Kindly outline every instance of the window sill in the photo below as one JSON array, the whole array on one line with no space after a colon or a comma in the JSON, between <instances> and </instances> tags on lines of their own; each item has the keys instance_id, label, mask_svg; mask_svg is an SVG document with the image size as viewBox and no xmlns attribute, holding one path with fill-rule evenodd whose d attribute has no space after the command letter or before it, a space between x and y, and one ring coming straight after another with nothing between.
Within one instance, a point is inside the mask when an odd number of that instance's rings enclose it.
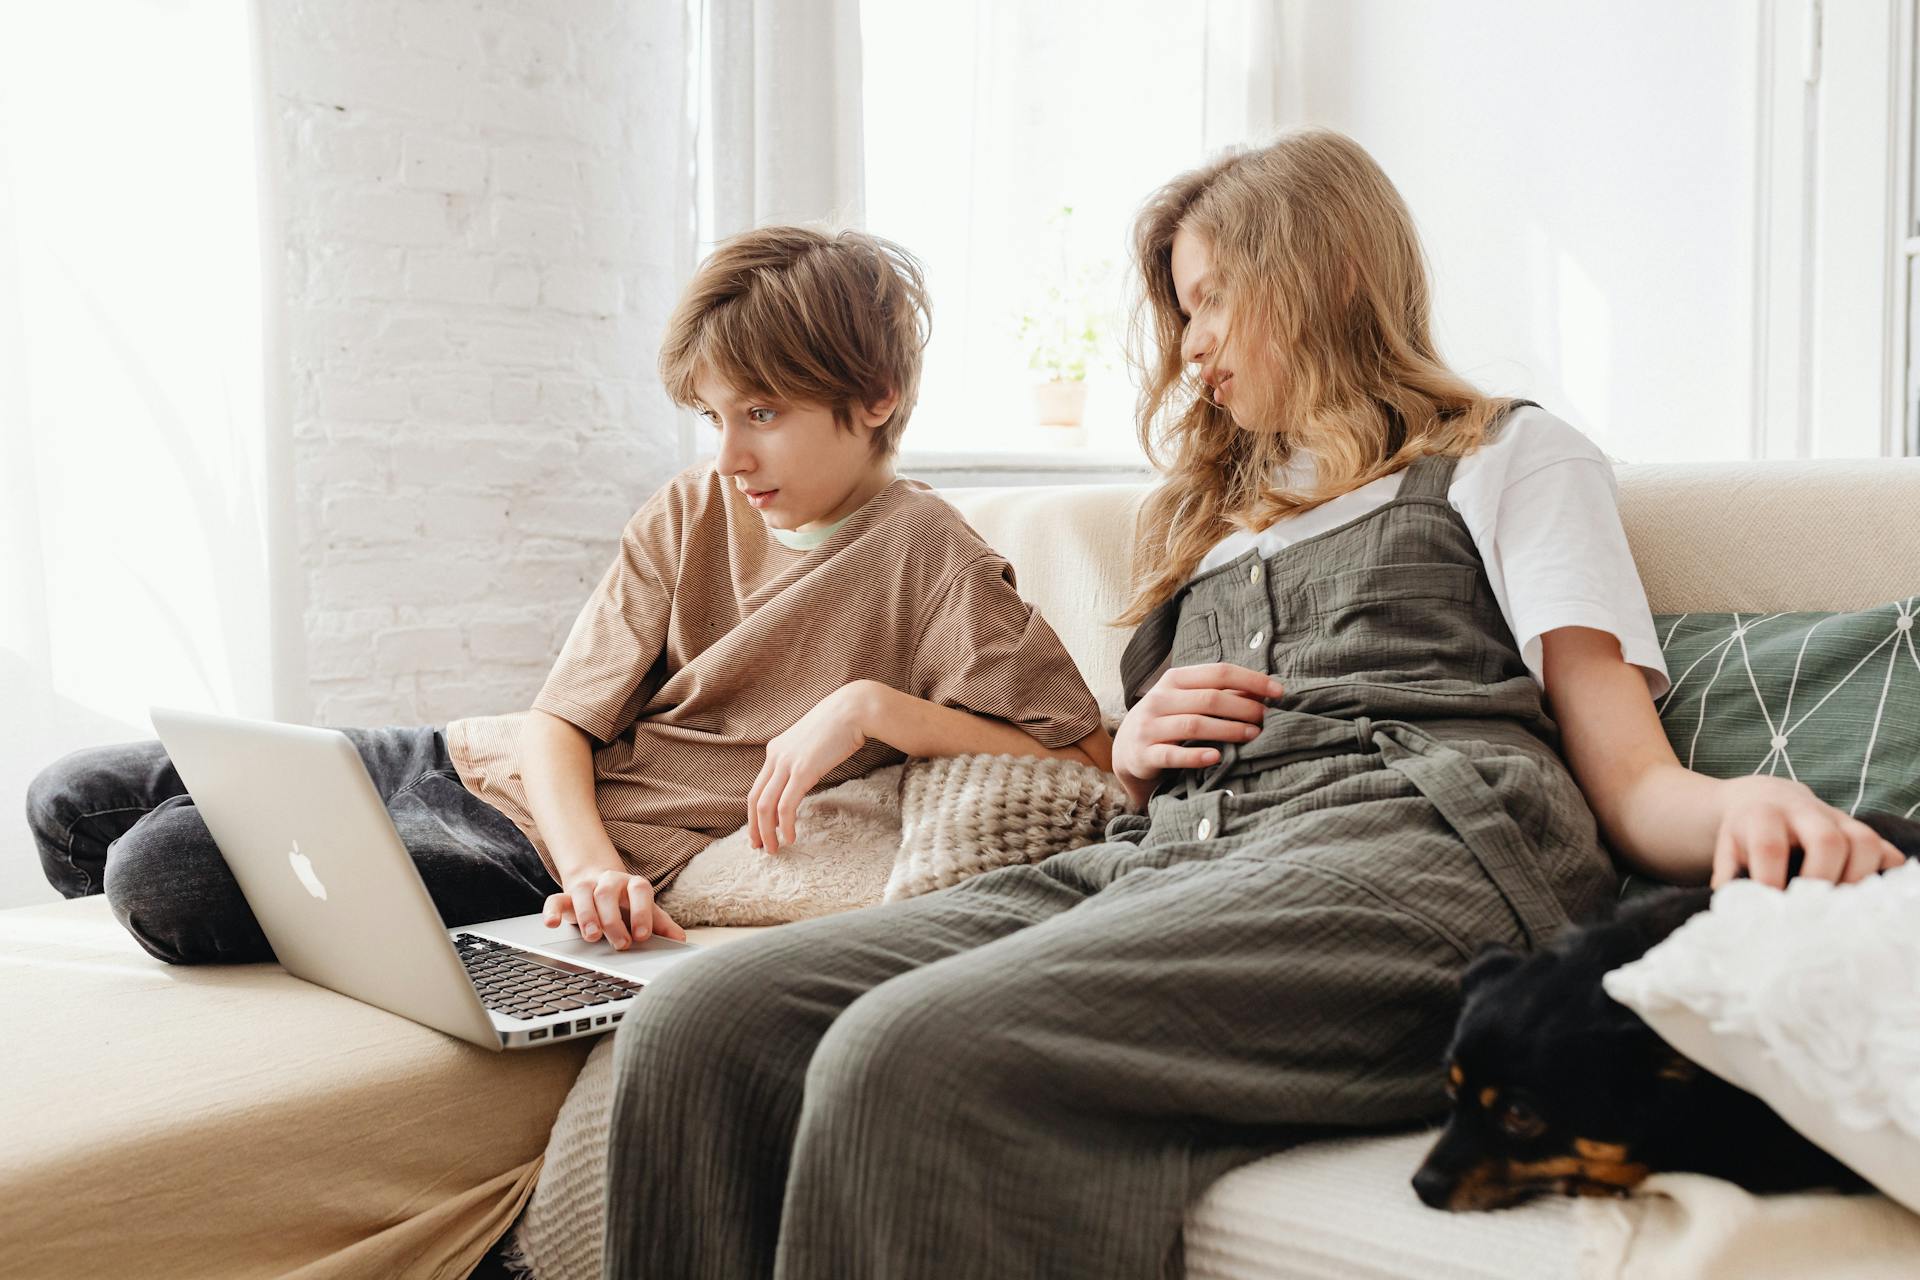
<instances>
[{"instance_id":1,"label":"window sill","mask_svg":"<svg viewBox=\"0 0 1920 1280\"><path fill-rule=\"evenodd\" d=\"M1155 473L1136 452L1085 448L1051 451L1019 450L977 452L904 450L895 462L899 473L925 480L937 487L1033 485L1147 482Z\"/></svg>"}]
</instances>

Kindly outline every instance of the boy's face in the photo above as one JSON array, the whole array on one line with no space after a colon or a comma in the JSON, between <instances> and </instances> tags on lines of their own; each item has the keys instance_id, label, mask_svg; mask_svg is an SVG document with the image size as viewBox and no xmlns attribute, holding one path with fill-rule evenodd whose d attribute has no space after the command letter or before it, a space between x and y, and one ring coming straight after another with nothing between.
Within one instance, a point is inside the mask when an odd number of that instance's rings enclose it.
<instances>
[{"instance_id":1,"label":"boy's face","mask_svg":"<svg viewBox=\"0 0 1920 1280\"><path fill-rule=\"evenodd\" d=\"M702 413L717 432L716 468L774 528L801 532L828 525L852 513L893 480L891 459L873 454L871 434L892 413L893 401L852 409L852 431L839 425L828 407L749 398L707 375L694 383Z\"/></svg>"}]
</instances>

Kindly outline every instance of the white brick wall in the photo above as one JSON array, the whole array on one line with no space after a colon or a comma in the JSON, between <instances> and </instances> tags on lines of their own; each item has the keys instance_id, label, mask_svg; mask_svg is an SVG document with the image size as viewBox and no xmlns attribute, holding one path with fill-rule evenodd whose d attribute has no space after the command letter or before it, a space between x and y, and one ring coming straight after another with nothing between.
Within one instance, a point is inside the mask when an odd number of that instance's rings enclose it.
<instances>
[{"instance_id":1,"label":"white brick wall","mask_svg":"<svg viewBox=\"0 0 1920 1280\"><path fill-rule=\"evenodd\" d=\"M601 0L389 4L388 0L275 0L265 14L284 194L294 476L312 719L321 724L427 723L527 706L633 508L679 467L677 423L652 374L664 313L676 291L673 222L686 204L673 173L680 114L675 7Z\"/></svg>"}]
</instances>

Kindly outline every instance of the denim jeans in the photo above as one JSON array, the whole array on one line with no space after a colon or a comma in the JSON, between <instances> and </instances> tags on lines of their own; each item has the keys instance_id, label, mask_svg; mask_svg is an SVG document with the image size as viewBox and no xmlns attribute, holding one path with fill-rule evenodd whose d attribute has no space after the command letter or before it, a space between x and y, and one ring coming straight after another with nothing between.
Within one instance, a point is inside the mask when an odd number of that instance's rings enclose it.
<instances>
[{"instance_id":1,"label":"denim jeans","mask_svg":"<svg viewBox=\"0 0 1920 1280\"><path fill-rule=\"evenodd\" d=\"M161 743L150 740L72 752L42 772L29 786L26 811L46 877L67 898L105 892L114 914L149 954L173 964L272 961L272 950ZM532 845L511 820L463 787L452 764L441 732L432 728L345 729L358 751L444 921L451 926L538 911L556 887Z\"/></svg>"}]
</instances>

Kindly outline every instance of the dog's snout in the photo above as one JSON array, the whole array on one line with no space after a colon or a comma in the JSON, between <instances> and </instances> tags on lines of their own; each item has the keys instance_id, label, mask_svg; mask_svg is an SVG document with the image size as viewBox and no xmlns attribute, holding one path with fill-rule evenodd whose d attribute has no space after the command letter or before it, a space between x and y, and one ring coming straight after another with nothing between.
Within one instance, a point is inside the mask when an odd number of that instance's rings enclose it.
<instances>
[{"instance_id":1,"label":"dog's snout","mask_svg":"<svg viewBox=\"0 0 1920 1280\"><path fill-rule=\"evenodd\" d=\"M1431 1208L1446 1209L1454 1186L1453 1178L1429 1165L1423 1165L1412 1178L1412 1185L1420 1199Z\"/></svg>"}]
</instances>

